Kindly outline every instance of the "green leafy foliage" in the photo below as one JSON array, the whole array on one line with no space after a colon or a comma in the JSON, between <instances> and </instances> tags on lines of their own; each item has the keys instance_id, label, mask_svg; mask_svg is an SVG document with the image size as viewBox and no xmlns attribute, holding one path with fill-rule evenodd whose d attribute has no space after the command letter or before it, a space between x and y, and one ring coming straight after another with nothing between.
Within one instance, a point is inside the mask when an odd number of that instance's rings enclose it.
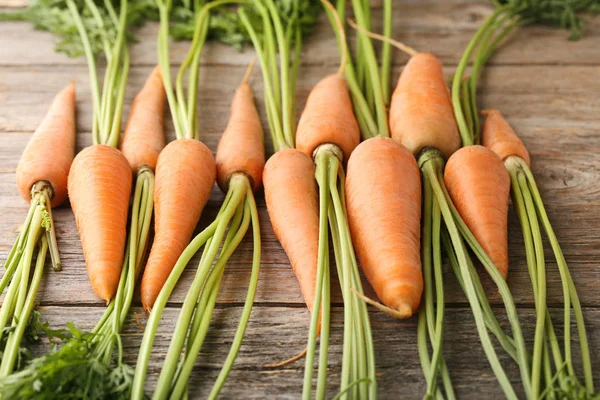
<instances>
[{"instance_id":1,"label":"green leafy foliage","mask_svg":"<svg viewBox=\"0 0 600 400\"><path fill-rule=\"evenodd\" d=\"M600 13L600 0L554 0L550 1L546 0L501 0L496 3L501 5L508 4L521 16L523 23L528 24L542 24L560 27L566 29L571 29L571 34L569 39L576 40L582 36L584 23L578 14L585 13Z\"/></svg>"},{"instance_id":2,"label":"green leafy foliage","mask_svg":"<svg viewBox=\"0 0 600 400\"><path fill-rule=\"evenodd\" d=\"M56 51L65 53L71 57L83 56L83 46L73 18L64 0L31 0L29 6L25 9L14 12L0 14L0 21L28 21L38 29L48 31L57 37ZM238 48L249 42L249 37L234 8L222 8L212 13L210 22L209 37ZM102 39L104 34L113 39L116 35L116 29L103 2L110 1L117 8L119 0L93 0L97 5L106 27L106 32L99 28L84 1L79 2L83 22L88 32L93 52L96 54L102 51ZM190 1L174 0L171 11L171 34L175 40L188 40L194 35L195 15ZM319 2L308 0L281 0L276 3L284 21L292 17L295 3L297 3L299 12L298 17L304 32L308 32L315 23L321 10ZM128 9L128 26L138 26L150 20L158 20L158 10L154 0L129 0ZM261 21L253 7L245 6L259 34L262 27ZM134 40L134 36L130 32L127 37L130 41Z\"/></svg>"},{"instance_id":3,"label":"green leafy foliage","mask_svg":"<svg viewBox=\"0 0 600 400\"><path fill-rule=\"evenodd\" d=\"M50 330L47 324L38 323L33 331L38 337L40 332L48 333L49 335L62 340L68 339L60 348L54 347L52 351L44 356L33 359L24 369L0 380L0 398L7 399L48 399L53 398L76 399L84 398L92 400L101 399L128 399L133 378L133 369L125 364L121 364L114 367L106 364L94 351L97 346L101 345L102 341L94 340L95 335L78 330L73 324L68 324L68 330Z\"/></svg>"}]
</instances>

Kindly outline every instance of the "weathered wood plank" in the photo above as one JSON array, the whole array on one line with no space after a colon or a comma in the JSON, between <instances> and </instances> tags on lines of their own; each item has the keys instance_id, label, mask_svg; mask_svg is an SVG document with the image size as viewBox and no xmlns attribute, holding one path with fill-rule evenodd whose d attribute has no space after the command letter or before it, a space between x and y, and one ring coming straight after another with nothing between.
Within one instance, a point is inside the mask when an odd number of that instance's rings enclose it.
<instances>
[{"instance_id":1,"label":"weathered wood plank","mask_svg":"<svg viewBox=\"0 0 600 400\"><path fill-rule=\"evenodd\" d=\"M309 317L307 310L283 307L254 307L244 342L229 380L222 393L222 398L298 398L302 385L304 363L300 361L277 370L263 368L264 364L285 359L305 347ZM407 321L394 320L379 312L371 312L377 366L380 399L420 399L425 388L418 359L415 318ZM482 398L499 399L503 397L479 343L471 313L468 309L460 308L447 310L445 353L459 398ZM190 381L190 389L196 399L206 397L228 351L241 311L240 307L217 308L203 351L198 360ZM85 308L41 307L42 315L57 327L74 320L80 328L91 329L103 312L103 308ZM173 327L179 311L169 307L165 312L158 333L148 373L148 391L154 386L169 343ZM342 308L336 307L333 311L329 368L328 398L334 397L341 367ZM132 316L126 324L123 340L126 363L133 365L136 360L142 333ZM501 360L515 386L520 392L519 375L513 362L501 353ZM532 310L528 309L521 312L525 335L529 346L533 331ZM600 338L596 335L589 335L595 371L600 367ZM590 333L600 329L600 310L585 310ZM560 310L554 309L552 315L560 315ZM600 375L596 374L596 383L600 385ZM141 309L134 309L134 313L141 313Z\"/></svg>"},{"instance_id":2,"label":"weathered wood plank","mask_svg":"<svg viewBox=\"0 0 600 400\"><path fill-rule=\"evenodd\" d=\"M487 0L417 1L396 0L394 4L394 37L399 39L422 51L430 51L438 55L444 63L455 64L475 31L494 9ZM586 27L586 36L578 42L567 41L567 31L543 27L527 27L514 34L500 54L491 62L501 64L600 64L597 41L600 30L599 17L588 17ZM0 32L0 42L7 44L0 47L0 65L30 65L85 64L84 58L72 59L53 51L54 40L49 33L36 31L29 25L22 23L4 23ZM303 64L336 66L338 60L337 53L330 50L336 47L332 32L323 15L320 23L306 45L304 51ZM156 43L157 25L152 23L140 29L137 35L139 41L131 46L132 61L135 64L153 65L156 61ZM251 52L240 53L226 46L209 44L203 56L202 63L246 65L252 57ZM181 62L187 51L188 43L174 43L171 48L173 62ZM374 29L380 31L381 2L377 1L373 3ZM406 57L397 53L394 62L405 63ZM354 36L353 30L349 28L349 35Z\"/></svg>"}]
</instances>

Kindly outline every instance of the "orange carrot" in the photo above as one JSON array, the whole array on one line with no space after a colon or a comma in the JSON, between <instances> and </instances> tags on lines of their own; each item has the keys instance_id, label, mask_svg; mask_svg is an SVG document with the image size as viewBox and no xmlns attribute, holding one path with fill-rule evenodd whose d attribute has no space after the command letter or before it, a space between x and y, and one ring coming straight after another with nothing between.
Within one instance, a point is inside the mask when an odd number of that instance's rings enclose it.
<instances>
[{"instance_id":1,"label":"orange carrot","mask_svg":"<svg viewBox=\"0 0 600 400\"><path fill-rule=\"evenodd\" d=\"M155 238L141 282L141 295L143 307L149 312L170 273L182 252L188 244L205 205L210 195L215 179L216 172L214 159L209 149L200 141L192 139L178 139L166 146L159 156L156 169L156 178L154 195L155 209Z\"/></svg>"},{"instance_id":2,"label":"orange carrot","mask_svg":"<svg viewBox=\"0 0 600 400\"><path fill-rule=\"evenodd\" d=\"M317 147L327 143L334 144L342 150L345 161L349 158L351 153L360 141L360 134L359 127L353 112L352 104L344 76L336 73L324 78L313 88L307 100L306 106L299 121L296 138L296 147L311 157Z\"/></svg>"},{"instance_id":3,"label":"orange carrot","mask_svg":"<svg viewBox=\"0 0 600 400\"><path fill-rule=\"evenodd\" d=\"M315 167L310 157L302 152L295 149L284 149L274 154L266 163L263 175L266 205L275 234L289 258L299 283L302 294L310 312L315 296L317 270L319 226L317 185L314 178L315 172Z\"/></svg>"},{"instance_id":4,"label":"orange carrot","mask_svg":"<svg viewBox=\"0 0 600 400\"><path fill-rule=\"evenodd\" d=\"M94 291L99 297L108 302L114 295L117 289L123 261L127 229L127 219L132 180L130 165L121 152L113 147L105 145L93 145L80 152L74 159L68 178L68 190L83 248L89 277Z\"/></svg>"},{"instance_id":5,"label":"orange carrot","mask_svg":"<svg viewBox=\"0 0 600 400\"><path fill-rule=\"evenodd\" d=\"M503 160L512 155L519 156L530 166L530 157L527 149L511 127L498 110L492 109L482 111L482 114L487 116L483 127L482 136L482 145L492 150Z\"/></svg>"},{"instance_id":6,"label":"orange carrot","mask_svg":"<svg viewBox=\"0 0 600 400\"><path fill-rule=\"evenodd\" d=\"M120 147L122 152L129 162L133 171L138 171L141 167L146 166L154 170L159 155L165 144L164 127L163 129L165 96L160 69L157 65L147 79L144 86L135 99L132 105L129 118Z\"/></svg>"},{"instance_id":7,"label":"orange carrot","mask_svg":"<svg viewBox=\"0 0 600 400\"><path fill-rule=\"evenodd\" d=\"M252 89L245 78L237 90L232 103L229 122L219 142L216 159L217 173L217 181L222 191L227 192L229 180L234 173L242 172L250 179L254 192L262 186L262 174L265 163L264 136L260 118L254 103Z\"/></svg>"},{"instance_id":8,"label":"orange carrot","mask_svg":"<svg viewBox=\"0 0 600 400\"><path fill-rule=\"evenodd\" d=\"M416 53L409 61L402 72L391 99L389 117L391 137L405 145L416 157L424 147L433 147L439 149L447 158L460 147L461 143L450 96L443 74L442 66L436 56L428 53Z\"/></svg>"},{"instance_id":9,"label":"orange carrot","mask_svg":"<svg viewBox=\"0 0 600 400\"><path fill-rule=\"evenodd\" d=\"M454 204L470 230L494 263L502 275L506 279L508 272L507 218L509 205L510 183L510 177L501 159L491 150L483 146L476 145L463 148L454 153L447 162L444 175L444 181Z\"/></svg>"},{"instance_id":10,"label":"orange carrot","mask_svg":"<svg viewBox=\"0 0 600 400\"><path fill-rule=\"evenodd\" d=\"M346 182L347 204L348 216L355 248L365 274L381 301L391 309L393 316L400 318L409 318L419 306L423 287L420 252L421 186L419 169L415 159L405 147L390 138L376 137L365 141L356 148L348 162Z\"/></svg>"},{"instance_id":11,"label":"orange carrot","mask_svg":"<svg viewBox=\"0 0 600 400\"><path fill-rule=\"evenodd\" d=\"M55 207L61 204L67 197L67 182L70 168L74 157L75 143L75 85L71 83L55 97L46 116L36 130L24 151L19 162L16 173L17 185L21 195L27 202L31 201L31 189L36 182L47 181L51 186L53 194L50 206Z\"/></svg>"}]
</instances>

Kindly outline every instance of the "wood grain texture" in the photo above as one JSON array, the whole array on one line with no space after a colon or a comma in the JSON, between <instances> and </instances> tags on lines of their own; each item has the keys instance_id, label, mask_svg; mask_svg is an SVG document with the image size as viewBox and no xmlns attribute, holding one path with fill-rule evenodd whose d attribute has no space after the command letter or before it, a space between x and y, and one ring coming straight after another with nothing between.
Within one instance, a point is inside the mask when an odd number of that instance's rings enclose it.
<instances>
[{"instance_id":1,"label":"wood grain texture","mask_svg":"<svg viewBox=\"0 0 600 400\"><path fill-rule=\"evenodd\" d=\"M532 164L549 214L564 251L585 308L596 372L600 371L600 230L600 142L598 138L600 99L600 17L589 18L584 40L569 43L567 32L542 26L519 29L493 58L482 79L481 105L500 109L530 149ZM16 190L14 173L20 154L57 91L72 79L76 82L78 102L78 150L90 144L92 111L87 68L82 58L70 59L53 51L53 37L24 23L1 23L0 28L0 152L0 262L4 261L28 208ZM255 307L244 345L222 398L297 398L301 388L303 362L275 371L262 368L262 364L290 357L305 346L309 318L291 267L270 226L262 194L257 195L263 244L261 273ZM394 3L394 36L421 50L435 52L444 63L446 76L450 77L469 38L492 9L487 0L463 0L437 1L399 0ZM55 274L48 265L38 296L44 316L56 327L70 320L84 328L91 328L105 308L90 288L72 212L67 204L54 212L64 271ZM460 398L503 398L482 352L466 301L450 271L446 266L446 296L449 303L446 347ZM424 386L416 349L416 320L399 322L372 311L381 398L421 398ZM254 52L247 50L241 53L225 46L210 43L203 54L198 99L200 138L214 151L229 114L229 102ZM208 392L228 349L246 293L246 286L250 273L251 242L248 237L231 259L218 300L215 323L192 379L193 393L202 399ZM323 18L305 47L298 83L298 110L302 108L310 89L320 78L336 70L338 58L331 30ZM511 212L509 219L510 272L508 281L522 315L526 337L532 337L532 294L527 271L521 233L516 216ZM132 68L127 88L124 122L132 100L156 61L156 24L148 24L138 32L139 41L131 46ZM171 336L165 326L171 326L197 267L197 258L190 263L172 297L159 335L149 379L153 384ZM334 395L341 359L341 295L333 276L334 325L329 394ZM559 275L548 251L548 302L558 308L562 300ZM128 362L133 363L141 337L134 319L127 324L125 344ZM218 211L223 194L215 187L198 228L210 223ZM252 84L263 122L265 118L260 70L253 74ZM189 43L175 43L172 47L172 62L175 67L183 58ZM486 275L481 276L492 303L501 311L501 300ZM394 81L407 57L395 53ZM518 381L518 372L504 356L512 380ZM167 116L167 134L170 141L174 136L173 126ZM379 15L381 2L374 2L374 14ZM364 282L368 295L375 296L371 288ZM267 154L273 152L267 135Z\"/></svg>"}]
</instances>

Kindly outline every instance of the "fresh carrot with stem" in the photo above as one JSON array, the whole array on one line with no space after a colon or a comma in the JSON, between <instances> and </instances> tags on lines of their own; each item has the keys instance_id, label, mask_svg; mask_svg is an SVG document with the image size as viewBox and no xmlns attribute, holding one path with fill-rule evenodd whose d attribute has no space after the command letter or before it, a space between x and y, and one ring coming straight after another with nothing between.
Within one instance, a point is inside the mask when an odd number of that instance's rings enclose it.
<instances>
[{"instance_id":1,"label":"fresh carrot with stem","mask_svg":"<svg viewBox=\"0 0 600 400\"><path fill-rule=\"evenodd\" d=\"M227 359L209 397L216 398L222 388L239 350L249 319L256 290L260 263L260 230L256 205L253 192L261 187L264 158L263 132L259 116L254 105L252 92L248 80L254 63L251 63L242 83L236 92L232 105L230 121L219 143L217 154L217 172L219 185L226 195L223 205L212 225L217 227L208 234L200 233L183 252L159 296L152 311L144 337L139 360L148 360L152 347L153 338L166 302L189 260L206 244L192 285L186 296L153 397L160 398L186 396L189 377L203 344L213 311L226 263L245 235L251 223L253 228L254 246L253 264L248 293L239 327ZM136 375L136 387L143 386L143 375Z\"/></svg>"},{"instance_id":2,"label":"fresh carrot with stem","mask_svg":"<svg viewBox=\"0 0 600 400\"><path fill-rule=\"evenodd\" d=\"M341 21L334 7L325 0L323 4L328 14L336 20L336 31L340 35L341 50L340 67L337 74L325 77L312 89L299 122L296 135L296 147L312 158L316 166L315 176L319 189L319 216L320 220L316 294L314 308L321 309L321 342L316 392L316 398L324 398L326 386L329 331L329 273L328 269L329 245L327 230L329 224L338 274L344 302L344 339L340 391L344 392L356 381L361 381L347 391L355 398L375 398L377 391L372 335L366 305L358 296L364 296L358 272L358 267L351 238L346 205L344 163L360 141L360 130L353 113L352 103L344 76L347 52L345 35ZM305 367L303 398L310 398L312 394L313 363L320 315L313 312ZM341 398L347 398L348 394L344 394Z\"/></svg>"},{"instance_id":3,"label":"fresh carrot with stem","mask_svg":"<svg viewBox=\"0 0 600 400\"><path fill-rule=\"evenodd\" d=\"M578 294L557 238L551 225L530 166L530 156L525 146L498 110L485 110L486 119L482 134L483 144L497 154L503 161L510 176L513 204L519 218L524 238L529 272L533 288L537 315L532 364L532 382L534 395L539 396L543 393L555 395L595 395L588 340ZM556 338L551 317L548 311L546 301L546 267L542 234L542 228L546 233L556 260L562 284L564 303L563 322L564 328L564 357ZM571 336L571 307L574 311L584 375L584 383L580 382L573 367ZM552 343L549 352L548 342ZM555 369L551 369L553 360Z\"/></svg>"},{"instance_id":4,"label":"fresh carrot with stem","mask_svg":"<svg viewBox=\"0 0 600 400\"><path fill-rule=\"evenodd\" d=\"M67 177L74 156L75 140L75 85L71 83L56 95L46 115L28 143L20 159L16 173L17 186L23 199L30 203L30 208L23 226L7 258L5 265L5 272L0 282L0 292L8 288L0 309L0 339L6 334L5 343L0 368L0 379L14 372L21 347L21 341L35 304L35 299L49 248L54 269L58 271L61 267L52 212L52 208L61 205L67 197ZM33 257L36 253L37 259L32 271ZM33 277L30 284L30 276L33 271ZM12 331L5 332L10 326Z\"/></svg>"},{"instance_id":5,"label":"fresh carrot with stem","mask_svg":"<svg viewBox=\"0 0 600 400\"><path fill-rule=\"evenodd\" d=\"M149 313L182 252L189 243L202 211L209 197L216 178L216 168L214 159L209 149L199 141L197 122L197 97L199 66L199 59L207 36L211 9L226 4L244 2L241 0L216 0L196 8L194 36L188 53L177 74L174 89L171 79L169 60L169 22L170 2L159 1L160 27L158 42L159 62L169 105L174 123L177 139L165 147L158 160L156 172L155 203L156 235L142 279L141 286L142 303L145 309ZM187 97L183 88L183 81L187 71Z\"/></svg>"}]
</instances>

